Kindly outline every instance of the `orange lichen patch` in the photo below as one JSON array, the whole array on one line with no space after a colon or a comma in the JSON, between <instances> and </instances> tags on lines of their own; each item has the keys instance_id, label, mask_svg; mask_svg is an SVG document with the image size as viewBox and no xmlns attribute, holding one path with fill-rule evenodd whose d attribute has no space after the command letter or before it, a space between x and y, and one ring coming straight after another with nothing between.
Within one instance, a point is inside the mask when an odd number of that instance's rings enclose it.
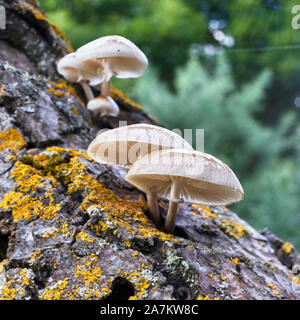
<instances>
[{"instance_id":1,"label":"orange lichen patch","mask_svg":"<svg viewBox=\"0 0 300 320\"><path fill-rule=\"evenodd\" d=\"M60 77L59 82L48 81L48 84L52 86L52 87L48 89L48 92L52 93L58 97L68 96L70 95L74 96L83 107L85 106L85 104L78 96L78 94L74 87L68 84L67 83L62 77L61 79Z\"/></svg>"},{"instance_id":2,"label":"orange lichen patch","mask_svg":"<svg viewBox=\"0 0 300 320\"><path fill-rule=\"evenodd\" d=\"M221 219L222 224L218 226L220 227L219 228L225 232L228 235L236 240L237 240L246 234L249 234L249 230L241 223L237 222L232 219Z\"/></svg>"},{"instance_id":3,"label":"orange lichen patch","mask_svg":"<svg viewBox=\"0 0 300 320\"><path fill-rule=\"evenodd\" d=\"M87 233L83 231L81 231L77 234L76 239L80 238L79 239L82 241L92 243L94 242L94 239L90 237L89 237Z\"/></svg>"},{"instance_id":4,"label":"orange lichen patch","mask_svg":"<svg viewBox=\"0 0 300 320\"><path fill-rule=\"evenodd\" d=\"M28 3L25 2L21 4L17 4L19 8L21 8L23 11L28 10L32 13L37 20L41 20L46 22L49 26L52 31L58 36L63 39L67 46L68 51L72 53L73 49L70 43L62 31L54 24L50 22L47 18L39 9Z\"/></svg>"},{"instance_id":5,"label":"orange lichen patch","mask_svg":"<svg viewBox=\"0 0 300 320\"><path fill-rule=\"evenodd\" d=\"M192 204L192 207L196 209L192 212L195 214L201 213L202 217L209 220L214 221L215 221L218 227L224 232L231 237L237 240L246 234L249 234L249 230L241 223L237 222L232 219L228 218L222 218L222 214L218 214L212 213L211 209L205 206L196 204Z\"/></svg>"},{"instance_id":6,"label":"orange lichen patch","mask_svg":"<svg viewBox=\"0 0 300 320\"><path fill-rule=\"evenodd\" d=\"M204 296L200 295L195 299L198 300L220 300L219 296L217 299L217 297L211 298L207 295L205 296Z\"/></svg>"},{"instance_id":7,"label":"orange lichen patch","mask_svg":"<svg viewBox=\"0 0 300 320\"><path fill-rule=\"evenodd\" d=\"M267 283L267 286L274 290L277 289L277 286L273 284L269 283L268 285Z\"/></svg>"},{"instance_id":8,"label":"orange lichen patch","mask_svg":"<svg viewBox=\"0 0 300 320\"><path fill-rule=\"evenodd\" d=\"M72 107L72 109L73 113L78 115L79 113L79 111L74 107Z\"/></svg>"},{"instance_id":9,"label":"orange lichen patch","mask_svg":"<svg viewBox=\"0 0 300 320\"><path fill-rule=\"evenodd\" d=\"M123 277L135 285L135 292L136 294L134 299L142 299L145 294L146 294L146 290L150 287L150 284L147 279L144 279L141 274L142 273L136 272L133 270L128 271L130 272L123 272ZM143 267L139 268L142 269L146 269Z\"/></svg>"},{"instance_id":10,"label":"orange lichen patch","mask_svg":"<svg viewBox=\"0 0 300 320\"><path fill-rule=\"evenodd\" d=\"M196 209L196 210L191 211L195 214L201 213L199 214L201 214L203 218L210 220L215 220L221 216L220 214L216 214L212 213L211 209L208 207L202 205L196 204L192 204L192 207Z\"/></svg>"},{"instance_id":11,"label":"orange lichen patch","mask_svg":"<svg viewBox=\"0 0 300 320\"><path fill-rule=\"evenodd\" d=\"M12 300L18 297L20 300L20 297L24 296L25 292L25 287L29 286L30 284L30 280L27 273L28 273L28 269L22 268L19 273L12 279L11 280L9 276L6 277L6 282L4 286L0 289L0 300Z\"/></svg>"},{"instance_id":12,"label":"orange lichen patch","mask_svg":"<svg viewBox=\"0 0 300 320\"><path fill-rule=\"evenodd\" d=\"M0 92L3 96L4 95L6 94L6 91L4 89L6 85L4 84L2 84L0 88Z\"/></svg>"},{"instance_id":13,"label":"orange lichen patch","mask_svg":"<svg viewBox=\"0 0 300 320\"><path fill-rule=\"evenodd\" d=\"M290 278L295 284L300 285L300 276L299 275L297 276L293 274L292 275L291 273Z\"/></svg>"},{"instance_id":14,"label":"orange lichen patch","mask_svg":"<svg viewBox=\"0 0 300 320\"><path fill-rule=\"evenodd\" d=\"M290 242L287 242L283 244L281 248L287 255L290 254L294 247Z\"/></svg>"},{"instance_id":15,"label":"orange lichen patch","mask_svg":"<svg viewBox=\"0 0 300 320\"><path fill-rule=\"evenodd\" d=\"M215 262L214 262L211 264L215 266L219 264L219 262L217 261Z\"/></svg>"},{"instance_id":16,"label":"orange lichen patch","mask_svg":"<svg viewBox=\"0 0 300 320\"><path fill-rule=\"evenodd\" d=\"M68 284L69 280L69 278L65 278L64 280L60 280L58 281L53 285L49 288L46 288L43 293L40 297L40 299L47 300L59 300L63 298L66 298L65 290Z\"/></svg>"},{"instance_id":17,"label":"orange lichen patch","mask_svg":"<svg viewBox=\"0 0 300 320\"><path fill-rule=\"evenodd\" d=\"M16 221L39 217L42 219L50 219L54 218L61 208L61 204L54 204L55 200L50 192L45 192L44 198L33 196L37 188L44 188L47 180L50 181L51 187L57 186L57 182L54 177L48 176L42 176L40 172L36 169L19 161L16 161L15 168L10 175L10 178L14 179L18 182L13 191L5 195L0 204L0 208L7 210L12 210L13 220Z\"/></svg>"},{"instance_id":18,"label":"orange lichen patch","mask_svg":"<svg viewBox=\"0 0 300 320\"><path fill-rule=\"evenodd\" d=\"M131 254L133 257L138 256L138 253L140 253L136 250Z\"/></svg>"},{"instance_id":19,"label":"orange lichen patch","mask_svg":"<svg viewBox=\"0 0 300 320\"><path fill-rule=\"evenodd\" d=\"M240 260L237 258L230 258L230 260L233 264L237 265L241 264Z\"/></svg>"},{"instance_id":20,"label":"orange lichen patch","mask_svg":"<svg viewBox=\"0 0 300 320\"><path fill-rule=\"evenodd\" d=\"M9 148L9 149L18 151L25 147L27 144L25 140L23 138L19 131L13 128L11 128L3 132L0 132L0 152L1 152Z\"/></svg>"},{"instance_id":21,"label":"orange lichen patch","mask_svg":"<svg viewBox=\"0 0 300 320\"><path fill-rule=\"evenodd\" d=\"M68 163L62 163L54 168L55 170L53 173L55 177L63 177L68 189L68 194L79 193L84 197L80 208L84 213L90 208L101 208L108 214L105 221L99 221L99 223L94 225L89 225L97 235L108 230L110 221L113 227L120 227L137 236L146 237L151 237L156 234L162 241L170 240L178 242L179 240L171 235L162 232L156 229L144 213L147 208L146 202L141 198L134 200L123 199L113 193L113 191L104 187L100 183L87 173L87 169L83 163L79 161L80 157L91 160L86 154L68 149L51 147L45 151L68 151L72 156ZM134 223L138 220L138 224Z\"/></svg>"},{"instance_id":22,"label":"orange lichen patch","mask_svg":"<svg viewBox=\"0 0 300 320\"><path fill-rule=\"evenodd\" d=\"M40 250L33 252L30 257L33 261L34 260L38 258L41 254L41 250Z\"/></svg>"}]
</instances>

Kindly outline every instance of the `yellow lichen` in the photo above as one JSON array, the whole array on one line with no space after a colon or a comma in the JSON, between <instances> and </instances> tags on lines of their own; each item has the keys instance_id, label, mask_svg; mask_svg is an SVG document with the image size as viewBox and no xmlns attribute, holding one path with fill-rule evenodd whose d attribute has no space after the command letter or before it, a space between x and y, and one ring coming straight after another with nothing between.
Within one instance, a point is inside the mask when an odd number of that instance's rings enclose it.
<instances>
[{"instance_id":1,"label":"yellow lichen","mask_svg":"<svg viewBox=\"0 0 300 320\"><path fill-rule=\"evenodd\" d=\"M230 258L230 261L234 264L236 265L241 264L240 260L237 258Z\"/></svg>"},{"instance_id":2,"label":"yellow lichen","mask_svg":"<svg viewBox=\"0 0 300 320\"><path fill-rule=\"evenodd\" d=\"M192 204L192 207L196 209L191 212L195 214L201 213L202 217L209 220L218 222L217 225L221 230L231 237L237 240L246 234L249 234L249 230L241 223L237 222L232 219L228 218L222 218L221 214L218 214L212 213L211 209L205 206L197 204Z\"/></svg>"},{"instance_id":3,"label":"yellow lichen","mask_svg":"<svg viewBox=\"0 0 300 320\"><path fill-rule=\"evenodd\" d=\"M207 295L205 296L200 295L195 299L198 300L220 300L220 298L214 297L215 298L211 298Z\"/></svg>"},{"instance_id":4,"label":"yellow lichen","mask_svg":"<svg viewBox=\"0 0 300 320\"><path fill-rule=\"evenodd\" d=\"M220 277L221 280L223 281L227 280L227 276L226 278L225 276L221 274Z\"/></svg>"},{"instance_id":5,"label":"yellow lichen","mask_svg":"<svg viewBox=\"0 0 300 320\"><path fill-rule=\"evenodd\" d=\"M41 254L41 250L39 250L34 252L33 252L30 257L32 260L33 258L33 260L38 258Z\"/></svg>"},{"instance_id":6,"label":"yellow lichen","mask_svg":"<svg viewBox=\"0 0 300 320\"><path fill-rule=\"evenodd\" d=\"M18 296L24 296L25 292L25 287L30 285L30 280L27 274L27 269L24 268L20 270L16 276L12 279L7 275L6 278L6 282L4 286L0 289L0 300L12 300L16 298Z\"/></svg>"},{"instance_id":7,"label":"yellow lichen","mask_svg":"<svg viewBox=\"0 0 300 320\"><path fill-rule=\"evenodd\" d=\"M3 96L4 95L6 94L6 91L4 89L6 85L4 84L2 84L0 88L0 92Z\"/></svg>"},{"instance_id":8,"label":"yellow lichen","mask_svg":"<svg viewBox=\"0 0 300 320\"><path fill-rule=\"evenodd\" d=\"M267 286L274 290L277 289L277 286L271 283L270 283L268 284L267 285Z\"/></svg>"},{"instance_id":9,"label":"yellow lichen","mask_svg":"<svg viewBox=\"0 0 300 320\"><path fill-rule=\"evenodd\" d=\"M221 229L228 235L233 238L237 240L246 234L249 234L249 232L247 228L241 223L239 223L235 221L232 219L221 219L222 224L218 227Z\"/></svg>"},{"instance_id":10,"label":"yellow lichen","mask_svg":"<svg viewBox=\"0 0 300 320\"><path fill-rule=\"evenodd\" d=\"M13 191L5 195L0 204L0 208L7 210L12 209L13 220L16 221L34 218L38 216L42 219L50 219L54 218L61 207L61 204L54 204L55 201L51 193L47 192L44 196L44 200L36 197L33 194L37 188L41 188L45 187L45 179L49 179L53 187L57 186L57 182L52 176L42 176L38 170L19 161L16 161L15 168L9 176L18 182Z\"/></svg>"},{"instance_id":11,"label":"yellow lichen","mask_svg":"<svg viewBox=\"0 0 300 320\"><path fill-rule=\"evenodd\" d=\"M89 237L87 233L83 231L81 231L77 234L76 238L80 238L81 241L90 242L88 243L93 243L94 241L94 239L90 237Z\"/></svg>"},{"instance_id":12,"label":"yellow lichen","mask_svg":"<svg viewBox=\"0 0 300 320\"><path fill-rule=\"evenodd\" d=\"M290 242L287 242L283 244L281 248L287 255L291 253L294 247Z\"/></svg>"},{"instance_id":13,"label":"yellow lichen","mask_svg":"<svg viewBox=\"0 0 300 320\"><path fill-rule=\"evenodd\" d=\"M81 104L84 108L85 104L79 97L77 92L74 87L68 84L67 83L63 78L60 78L58 82L50 81L48 81L48 84L52 86L52 87L48 89L48 92L53 94L57 96L58 97L70 96L70 95L75 97L80 104ZM77 111L73 113L77 113L79 112L75 109ZM73 110L74 112L74 107Z\"/></svg>"},{"instance_id":14,"label":"yellow lichen","mask_svg":"<svg viewBox=\"0 0 300 320\"><path fill-rule=\"evenodd\" d=\"M0 152L1 152L9 148L9 149L18 151L25 147L27 144L25 140L23 138L19 131L13 128L11 128L3 132L0 132Z\"/></svg>"},{"instance_id":15,"label":"yellow lichen","mask_svg":"<svg viewBox=\"0 0 300 320\"><path fill-rule=\"evenodd\" d=\"M24 2L20 4L17 4L19 8L21 8L23 11L28 10L32 13L37 20L41 20L47 23L52 31L53 32L58 36L63 39L67 46L67 50L72 53L73 49L70 42L68 40L62 31L54 24L50 22L47 18L39 9L28 3Z\"/></svg>"},{"instance_id":16,"label":"yellow lichen","mask_svg":"<svg viewBox=\"0 0 300 320\"><path fill-rule=\"evenodd\" d=\"M49 288L47 288L45 289L43 294L40 297L40 299L47 300L59 300L66 296L64 291L68 284L69 280L69 278L65 278L64 280L57 281L54 285Z\"/></svg>"}]
</instances>

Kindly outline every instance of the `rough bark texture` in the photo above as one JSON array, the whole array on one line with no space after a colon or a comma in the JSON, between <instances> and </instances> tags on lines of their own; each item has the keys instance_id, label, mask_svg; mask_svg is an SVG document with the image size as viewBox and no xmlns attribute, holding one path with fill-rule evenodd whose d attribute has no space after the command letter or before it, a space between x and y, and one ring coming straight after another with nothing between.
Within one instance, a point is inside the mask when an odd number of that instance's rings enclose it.
<instances>
[{"instance_id":1,"label":"rough bark texture","mask_svg":"<svg viewBox=\"0 0 300 320\"><path fill-rule=\"evenodd\" d=\"M156 123L145 111L114 88L113 93L121 109L120 119L113 118L92 120L89 112L84 106L86 102L80 87L66 82L56 73L56 61L71 49L67 41L55 26L51 25L33 1L0 1L7 9L7 30L1 31L0 50L0 269L0 298L9 299L154 299L300 299L300 293L292 288L293 277L291 270L298 259L298 254L291 244L283 242L267 230L258 232L225 207L208 208L203 206L182 204L179 209L174 236L156 229L149 219L145 195L134 188L124 180L126 170L117 166L100 165L90 160L84 151L99 129L117 127L119 120L127 120L129 124L141 122ZM160 207L163 220L166 215L167 203L161 200Z\"/></svg>"}]
</instances>

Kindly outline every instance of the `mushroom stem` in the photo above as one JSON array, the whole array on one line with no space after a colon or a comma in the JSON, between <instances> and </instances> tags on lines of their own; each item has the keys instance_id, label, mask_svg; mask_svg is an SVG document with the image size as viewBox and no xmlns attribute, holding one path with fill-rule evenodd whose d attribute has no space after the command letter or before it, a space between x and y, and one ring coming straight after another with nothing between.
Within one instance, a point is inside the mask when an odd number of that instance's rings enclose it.
<instances>
[{"instance_id":1,"label":"mushroom stem","mask_svg":"<svg viewBox=\"0 0 300 320\"><path fill-rule=\"evenodd\" d=\"M166 232L171 233L173 233L175 228L176 215L179 202L170 201L169 203L169 207L166 220L165 221L165 228Z\"/></svg>"},{"instance_id":2,"label":"mushroom stem","mask_svg":"<svg viewBox=\"0 0 300 320\"><path fill-rule=\"evenodd\" d=\"M80 82L80 83L87 99L89 101L94 98L94 95L90 87L87 83L87 82L83 80L81 81Z\"/></svg>"},{"instance_id":3,"label":"mushroom stem","mask_svg":"<svg viewBox=\"0 0 300 320\"><path fill-rule=\"evenodd\" d=\"M105 97L110 96L111 96L111 80L110 80L106 82L104 82L102 83L101 88L101 95Z\"/></svg>"},{"instance_id":4,"label":"mushroom stem","mask_svg":"<svg viewBox=\"0 0 300 320\"><path fill-rule=\"evenodd\" d=\"M157 228L160 224L160 218L159 209L157 201L157 197L154 193L148 192L147 195L147 201L149 209L151 219L154 223Z\"/></svg>"},{"instance_id":5,"label":"mushroom stem","mask_svg":"<svg viewBox=\"0 0 300 320\"><path fill-rule=\"evenodd\" d=\"M179 200L177 200L179 197L179 193L180 183L174 179L172 179L173 181L171 188L170 195L171 199L175 199L169 201L169 207L164 227L165 227L166 232L171 233L173 233L175 228L175 224L177 211Z\"/></svg>"}]
</instances>

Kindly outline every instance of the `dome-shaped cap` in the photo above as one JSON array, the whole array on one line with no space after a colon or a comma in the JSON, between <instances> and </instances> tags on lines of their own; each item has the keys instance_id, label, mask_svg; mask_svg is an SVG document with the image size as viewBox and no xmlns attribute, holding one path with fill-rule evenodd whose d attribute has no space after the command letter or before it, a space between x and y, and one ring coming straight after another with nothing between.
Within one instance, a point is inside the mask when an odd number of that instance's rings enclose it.
<instances>
[{"instance_id":1,"label":"dome-shaped cap","mask_svg":"<svg viewBox=\"0 0 300 320\"><path fill-rule=\"evenodd\" d=\"M87 109L88 109L94 113L97 114L97 113L101 114L101 116L109 115L110 116L118 116L119 112L119 108L116 102L109 96L105 97L100 96L90 100L87 105Z\"/></svg>"},{"instance_id":2,"label":"dome-shaped cap","mask_svg":"<svg viewBox=\"0 0 300 320\"><path fill-rule=\"evenodd\" d=\"M95 69L97 74L89 79L91 84L98 84L104 81L109 81L113 75L118 78L135 78L141 76L144 72L148 65L148 60L144 53L133 43L129 40L120 36L115 35L111 36L105 36L90 42L76 50L75 57L86 70L92 74Z\"/></svg>"},{"instance_id":3,"label":"dome-shaped cap","mask_svg":"<svg viewBox=\"0 0 300 320\"><path fill-rule=\"evenodd\" d=\"M206 205L225 205L242 200L244 193L243 189L239 181L231 169L221 161L211 155L193 150L186 150L175 149L169 150L157 151L147 155L135 162L125 178L129 182L144 192L153 192L159 197L174 201L181 201ZM171 188L173 183L178 183L178 198L173 199L171 195Z\"/></svg>"},{"instance_id":4,"label":"dome-shaped cap","mask_svg":"<svg viewBox=\"0 0 300 320\"><path fill-rule=\"evenodd\" d=\"M178 148L192 150L191 145L185 140L177 134L167 129L149 124L135 124L110 130L100 134L92 141L87 150L88 155L96 161L101 163L125 165L131 165L138 159L142 157L146 154L158 150Z\"/></svg>"},{"instance_id":5,"label":"dome-shaped cap","mask_svg":"<svg viewBox=\"0 0 300 320\"><path fill-rule=\"evenodd\" d=\"M68 54L58 61L57 68L58 73L62 75L65 79L71 82L79 82L83 80L89 79L96 76L95 70L88 70L85 68L81 68L81 67L76 58L74 52Z\"/></svg>"}]
</instances>

